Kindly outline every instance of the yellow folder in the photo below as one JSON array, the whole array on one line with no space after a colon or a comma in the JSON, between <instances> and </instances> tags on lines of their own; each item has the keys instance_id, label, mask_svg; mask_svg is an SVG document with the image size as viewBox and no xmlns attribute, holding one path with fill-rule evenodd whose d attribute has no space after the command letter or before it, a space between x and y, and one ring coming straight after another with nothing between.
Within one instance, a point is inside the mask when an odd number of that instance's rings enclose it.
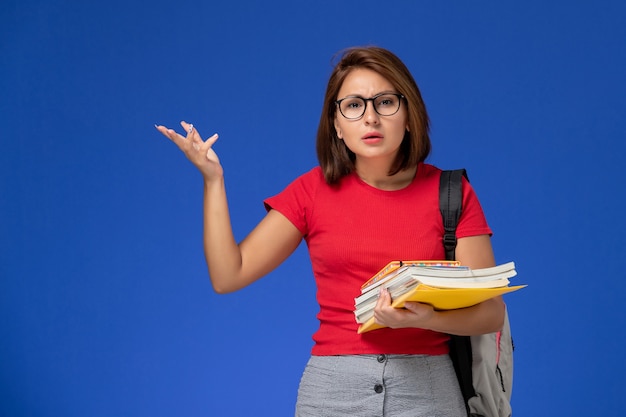
<instances>
[{"instance_id":1,"label":"yellow folder","mask_svg":"<svg viewBox=\"0 0 626 417\"><path fill-rule=\"evenodd\" d=\"M392 301L392 306L396 308L403 308L406 301L413 301L432 305L436 310L448 310L469 307L492 298L527 287L526 285L498 287L494 288L439 288L427 286L423 284L420 284L412 290L398 297ZM385 327L376 323L373 317L360 326L358 330L359 334Z\"/></svg>"}]
</instances>

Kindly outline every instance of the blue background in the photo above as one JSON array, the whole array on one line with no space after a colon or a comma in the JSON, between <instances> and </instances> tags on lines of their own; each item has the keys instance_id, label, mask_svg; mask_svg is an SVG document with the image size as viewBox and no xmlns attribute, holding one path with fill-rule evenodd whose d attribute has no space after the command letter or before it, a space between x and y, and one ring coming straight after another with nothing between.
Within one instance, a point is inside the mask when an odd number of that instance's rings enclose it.
<instances>
[{"instance_id":1,"label":"blue background","mask_svg":"<svg viewBox=\"0 0 626 417\"><path fill-rule=\"evenodd\" d=\"M515 416L624 415L624 343L624 214L616 199L623 195L623 143L626 136L626 6L620 1L431 2L423 1L320 1L232 2L111 0L106 2L7 0L0 11L0 416L292 416L298 382L311 348L317 309L309 261L304 245L274 273L238 293L222 295L212 293L202 253L202 179L175 146L153 129L155 123L177 128L180 120L192 121L204 136L220 133L215 149L224 166L236 238L241 239L264 215L262 201L316 164L314 140L332 55L346 46L374 44L391 49L406 62L420 85L432 119L433 153L428 161L443 168L467 168L495 234L493 240L498 262L514 260L518 267L517 281L530 287L507 297L516 346L513 404Z\"/></svg>"}]
</instances>

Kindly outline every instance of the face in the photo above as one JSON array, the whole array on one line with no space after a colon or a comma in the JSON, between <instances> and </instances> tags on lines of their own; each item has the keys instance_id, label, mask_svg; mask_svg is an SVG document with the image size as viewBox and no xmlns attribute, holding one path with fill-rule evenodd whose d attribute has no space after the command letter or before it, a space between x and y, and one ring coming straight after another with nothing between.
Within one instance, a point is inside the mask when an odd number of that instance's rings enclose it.
<instances>
[{"instance_id":1,"label":"face","mask_svg":"<svg viewBox=\"0 0 626 417\"><path fill-rule=\"evenodd\" d=\"M361 118L353 120L346 119L337 108L334 124L337 135L356 156L357 166L368 161L376 160L380 162L386 162L391 165L395 158L408 126L406 105L402 99L399 110L394 114L387 116L382 116L375 111L373 101L367 101L365 112ZM383 93L398 93L389 81L376 72L368 69L359 68L351 71L344 81L339 91L337 100L352 96L357 96L367 99Z\"/></svg>"}]
</instances>

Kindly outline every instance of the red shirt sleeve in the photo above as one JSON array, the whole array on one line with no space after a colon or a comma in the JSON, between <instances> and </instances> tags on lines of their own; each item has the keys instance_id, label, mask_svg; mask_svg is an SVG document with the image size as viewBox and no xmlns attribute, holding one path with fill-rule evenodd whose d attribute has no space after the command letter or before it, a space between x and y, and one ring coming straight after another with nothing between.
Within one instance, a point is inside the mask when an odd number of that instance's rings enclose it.
<instances>
[{"instance_id":1,"label":"red shirt sleeve","mask_svg":"<svg viewBox=\"0 0 626 417\"><path fill-rule=\"evenodd\" d=\"M281 193L263 200L266 210L274 209L278 211L282 214L306 237L309 232L309 221L311 217L315 195L320 183L324 181L322 172L320 168L316 167L292 181Z\"/></svg>"}]
</instances>

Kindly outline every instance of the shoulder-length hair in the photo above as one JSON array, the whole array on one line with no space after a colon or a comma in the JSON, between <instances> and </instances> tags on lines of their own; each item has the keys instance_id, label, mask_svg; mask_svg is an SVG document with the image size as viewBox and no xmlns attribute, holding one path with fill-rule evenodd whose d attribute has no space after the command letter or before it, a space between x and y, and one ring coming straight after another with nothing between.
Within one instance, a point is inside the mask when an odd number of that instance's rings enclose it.
<instances>
[{"instance_id":1,"label":"shoulder-length hair","mask_svg":"<svg viewBox=\"0 0 626 417\"><path fill-rule=\"evenodd\" d=\"M397 156L389 171L389 175L393 175L425 160L431 149L429 134L429 118L417 84L405 64L393 53L383 48L370 46L349 48L343 51L329 78L318 128L316 144L318 160L327 183L332 184L336 183L344 176L354 171L355 154L348 149L343 140L338 139L334 124L337 110L336 102L340 88L349 73L355 69L359 68L372 70L384 77L404 96L407 107L407 115L408 127Z\"/></svg>"}]
</instances>

